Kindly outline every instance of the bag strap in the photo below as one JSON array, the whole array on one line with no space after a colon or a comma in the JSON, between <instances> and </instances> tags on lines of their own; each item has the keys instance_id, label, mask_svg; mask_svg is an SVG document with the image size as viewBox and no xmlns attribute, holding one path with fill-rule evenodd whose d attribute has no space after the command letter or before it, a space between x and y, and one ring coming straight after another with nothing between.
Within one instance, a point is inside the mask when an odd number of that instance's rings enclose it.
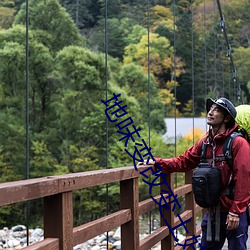
<instances>
[{"instance_id":1,"label":"bag strap","mask_svg":"<svg viewBox=\"0 0 250 250\"><path fill-rule=\"evenodd\" d=\"M205 162L206 158L207 144L203 142L202 143L202 150L200 158L200 162Z\"/></svg>"},{"instance_id":2,"label":"bag strap","mask_svg":"<svg viewBox=\"0 0 250 250\"><path fill-rule=\"evenodd\" d=\"M229 166L231 171L233 170L233 163L232 148L232 144L234 139L238 136L242 136L242 134L238 132L233 132L227 137L225 142L223 146L223 152L225 159L227 162ZM234 199L234 185L232 180L233 178L231 173L229 181L225 190L224 189L224 194L226 194L230 199Z\"/></svg>"},{"instance_id":3,"label":"bag strap","mask_svg":"<svg viewBox=\"0 0 250 250\"><path fill-rule=\"evenodd\" d=\"M232 133L227 137L225 142L223 146L223 152L225 159L227 162L231 170L232 170L233 166L233 162L232 149L232 144L234 139L238 136L242 136L242 134L238 132L234 132Z\"/></svg>"}]
</instances>

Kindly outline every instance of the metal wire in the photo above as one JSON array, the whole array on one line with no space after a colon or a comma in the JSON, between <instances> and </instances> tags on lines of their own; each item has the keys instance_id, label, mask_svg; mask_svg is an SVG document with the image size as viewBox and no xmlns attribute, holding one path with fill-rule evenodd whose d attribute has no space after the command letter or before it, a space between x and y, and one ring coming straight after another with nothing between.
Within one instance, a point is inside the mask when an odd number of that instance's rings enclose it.
<instances>
[{"instance_id":1,"label":"metal wire","mask_svg":"<svg viewBox=\"0 0 250 250\"><path fill-rule=\"evenodd\" d=\"M29 179L29 0L26 0L26 45L25 49L26 57L26 122L25 120L26 126L26 170L25 179ZM27 243L28 246L29 244L29 217L30 203L28 202L26 202L25 211L26 217Z\"/></svg>"},{"instance_id":2,"label":"metal wire","mask_svg":"<svg viewBox=\"0 0 250 250\"><path fill-rule=\"evenodd\" d=\"M206 0L204 0L204 89L205 97L207 97L207 52L206 35Z\"/></svg>"},{"instance_id":3,"label":"metal wire","mask_svg":"<svg viewBox=\"0 0 250 250\"><path fill-rule=\"evenodd\" d=\"M217 39L216 24L215 6L216 5L215 1L213 1L214 7L214 89L216 93L217 91L217 60L216 62L217 58Z\"/></svg>"},{"instance_id":4,"label":"metal wire","mask_svg":"<svg viewBox=\"0 0 250 250\"><path fill-rule=\"evenodd\" d=\"M237 95L238 103L240 104L242 103L241 88L239 80L237 78L237 72L235 66L231 49L231 46L229 42L226 28L225 19L223 15L221 6L220 1L221 0L217 0L217 4L220 16L220 23L221 31L223 32L227 47L227 55L230 61L230 66L232 71L232 75L234 87L235 94Z\"/></svg>"},{"instance_id":5,"label":"metal wire","mask_svg":"<svg viewBox=\"0 0 250 250\"><path fill-rule=\"evenodd\" d=\"M191 37L192 35L192 77L191 75L192 83L192 107L193 123L193 145L195 141L194 125L195 109L194 102L195 104L195 91L194 86L195 88L194 83L194 31L193 22L194 18L192 17L194 17L193 8L193 0L191 2L191 23L192 29L191 27L192 32Z\"/></svg>"},{"instance_id":6,"label":"metal wire","mask_svg":"<svg viewBox=\"0 0 250 250\"><path fill-rule=\"evenodd\" d=\"M106 102L108 99L108 81L109 77L108 72L108 25L107 21L108 17L108 0L105 0L105 70L106 68L105 74L106 92ZM106 168L107 170L109 166L108 159L108 140L109 136L108 131L108 119L106 116ZM109 207L109 188L107 183L106 185L106 215L108 215ZM107 233L107 250L108 248L108 231Z\"/></svg>"},{"instance_id":7,"label":"metal wire","mask_svg":"<svg viewBox=\"0 0 250 250\"><path fill-rule=\"evenodd\" d=\"M148 73L148 144L149 146L147 147L150 147L150 124L151 126L150 117L150 0L147 0L147 12L148 12L147 16L147 20L148 38ZM152 227L152 213L150 210L149 215L149 232L151 235ZM151 180L151 174L150 176L150 182Z\"/></svg>"}]
</instances>

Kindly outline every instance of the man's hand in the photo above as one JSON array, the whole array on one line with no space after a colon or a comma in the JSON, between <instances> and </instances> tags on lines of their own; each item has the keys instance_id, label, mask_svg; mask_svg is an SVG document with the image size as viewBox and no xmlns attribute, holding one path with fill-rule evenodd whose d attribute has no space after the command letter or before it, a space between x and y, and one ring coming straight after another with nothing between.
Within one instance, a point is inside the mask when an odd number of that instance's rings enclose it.
<instances>
[{"instance_id":1,"label":"man's hand","mask_svg":"<svg viewBox=\"0 0 250 250\"><path fill-rule=\"evenodd\" d=\"M240 216L231 215L230 212L227 216L226 225L227 223L227 228L228 230L232 230L236 229L239 225L240 218L238 217Z\"/></svg>"},{"instance_id":2,"label":"man's hand","mask_svg":"<svg viewBox=\"0 0 250 250\"><path fill-rule=\"evenodd\" d=\"M147 160L144 160L144 162L139 162L137 165L137 166L142 165L154 165L155 163L155 161L151 159L150 159L148 163L147 164Z\"/></svg>"}]
</instances>

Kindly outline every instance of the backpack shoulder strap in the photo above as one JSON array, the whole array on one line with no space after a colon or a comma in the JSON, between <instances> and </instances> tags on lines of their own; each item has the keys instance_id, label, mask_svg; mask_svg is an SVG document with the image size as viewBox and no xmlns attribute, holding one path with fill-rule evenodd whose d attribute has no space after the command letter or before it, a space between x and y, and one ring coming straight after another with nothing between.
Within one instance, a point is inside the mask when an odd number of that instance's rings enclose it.
<instances>
[{"instance_id":1,"label":"backpack shoulder strap","mask_svg":"<svg viewBox=\"0 0 250 250\"><path fill-rule=\"evenodd\" d=\"M207 144L203 142L202 143L202 150L200 158L200 162L205 162L206 158Z\"/></svg>"},{"instance_id":2,"label":"backpack shoulder strap","mask_svg":"<svg viewBox=\"0 0 250 250\"><path fill-rule=\"evenodd\" d=\"M234 139L238 136L242 136L242 134L238 132L234 132L232 133L227 137L225 142L223 146L223 152L225 159L229 165L229 166L232 170L233 164L232 147L232 143Z\"/></svg>"}]
</instances>

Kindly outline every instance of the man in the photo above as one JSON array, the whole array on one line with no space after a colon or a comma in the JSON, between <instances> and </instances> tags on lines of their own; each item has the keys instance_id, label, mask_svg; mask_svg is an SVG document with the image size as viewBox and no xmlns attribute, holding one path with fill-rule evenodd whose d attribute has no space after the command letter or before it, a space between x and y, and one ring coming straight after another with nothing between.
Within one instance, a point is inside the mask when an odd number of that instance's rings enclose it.
<instances>
[{"instance_id":1,"label":"man","mask_svg":"<svg viewBox=\"0 0 250 250\"><path fill-rule=\"evenodd\" d=\"M248 142L240 136L235 137L232 145L233 165L232 172L227 162L223 158L223 146L226 139L231 133L238 130L238 126L235 122L236 114L236 110L234 106L228 99L222 97L216 100L207 99L206 103L207 115L207 124L211 126L204 138L188 149L183 154L178 157L169 159L155 158L155 161L150 160L148 164L154 164L157 168L156 161L161 167L163 172L168 173L189 171L197 167L200 162L200 158L202 151L202 143L207 144L206 157L207 161L211 161L216 167L221 169L221 185L225 191L231 177L234 185L233 198L229 198L226 192L221 195L220 200L220 233L219 241L215 240L215 213L212 209L209 216L207 212L202 221L202 236L201 243L202 247L206 247L211 250L221 250L227 237L229 250L247 250L246 244L248 236L248 224L247 209L250 198L250 147ZM212 241L207 241L207 228L208 216L211 217L212 229ZM216 158L221 158L224 160L215 161ZM145 160L142 164L146 164Z\"/></svg>"}]
</instances>

